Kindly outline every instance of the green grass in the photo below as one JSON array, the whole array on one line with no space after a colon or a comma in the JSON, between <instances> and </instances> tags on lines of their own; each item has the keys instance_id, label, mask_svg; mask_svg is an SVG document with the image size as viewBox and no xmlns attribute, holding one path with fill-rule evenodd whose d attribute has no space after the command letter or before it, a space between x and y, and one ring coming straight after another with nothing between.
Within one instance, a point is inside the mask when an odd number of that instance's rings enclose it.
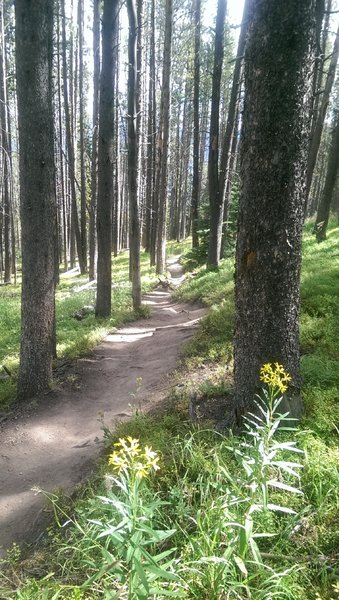
<instances>
[{"instance_id":1,"label":"green grass","mask_svg":"<svg viewBox=\"0 0 339 600\"><path fill-rule=\"evenodd\" d=\"M128 274L129 267L128 258L128 252L121 252L112 262L112 279L114 285L112 291L112 314L110 318L97 320L92 313L79 322L73 315L83 307L88 305L95 306L95 287L89 286L87 277L79 275L77 271L71 271L61 274L60 281L56 291L57 345L57 358L67 357L73 359L78 357L93 349L109 330L120 325L125 322L133 320L138 316L133 313L131 295L131 287ZM21 285L0 286L0 365L4 365L10 370L12 377L0 380L0 411L5 409L15 400L16 388L16 377L19 361L21 293ZM146 293L159 282L154 269L149 267L149 255L143 252L141 258L142 293ZM168 256L179 254L188 247L188 241L181 243L169 242L167 249ZM0 370L0 375L4 375L4 371ZM146 307L142 314L146 315Z\"/></svg>"},{"instance_id":2,"label":"green grass","mask_svg":"<svg viewBox=\"0 0 339 600\"><path fill-rule=\"evenodd\" d=\"M298 514L287 514L265 511L254 513L256 531L273 533L273 537L258 538L257 542L264 558L265 567L259 569L250 561L246 564L250 574L247 590L240 588L239 565L231 572L222 592L218 591L223 580L223 553L230 543L229 522L243 514L241 504L234 513L234 497L226 494L229 487L236 486L243 466L236 453L242 440L224 438L208 429L192 426L187 420L187 391L185 386L175 388L168 411L161 417L138 414L130 422L120 425L116 432L105 431L108 452L118 437L132 436L149 445L161 455L161 470L150 482L144 501L157 497L167 502L165 510L154 515L155 523L159 528L172 528L176 531L162 550L175 547L176 570L185 580L182 597L206 600L238 599L338 600L339 496L339 349L338 326L339 304L339 231L332 222L327 241L317 245L309 225L305 230L302 276L301 346L305 416L297 431L277 434L280 441L294 439L305 453L300 459L304 467L298 482L303 494L293 494L278 488L271 495L271 502L293 509ZM0 596L27 600L61 598L112 598L113 579L105 572L92 588L81 590L79 586L91 573L90 562L98 568L108 560L103 551L91 553L90 543L76 525L51 529L46 545L23 561L15 547L8 560L6 575L0 581ZM230 366L233 328L233 262L224 261L218 274L202 269L177 292L181 299L203 301L212 307L193 340L187 346L184 353L186 368L184 380L194 380L195 368L205 364L220 371ZM103 511L97 495L107 495L105 488L106 459L102 460L97 474L73 504L59 502L63 511L87 531L89 518L102 519ZM224 390L220 379L214 383L199 376L196 385L199 392L209 396ZM282 578L274 579L276 571L285 572ZM68 519L58 510L60 523ZM295 485L292 475L288 483ZM85 552L88 562L82 560Z\"/></svg>"}]
</instances>

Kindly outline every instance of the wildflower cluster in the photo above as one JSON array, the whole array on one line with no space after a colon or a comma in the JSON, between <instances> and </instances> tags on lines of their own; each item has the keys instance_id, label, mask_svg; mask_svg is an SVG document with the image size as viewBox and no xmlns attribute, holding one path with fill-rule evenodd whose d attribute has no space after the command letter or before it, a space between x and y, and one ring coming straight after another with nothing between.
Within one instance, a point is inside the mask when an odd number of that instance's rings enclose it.
<instances>
[{"instance_id":1,"label":"wildflower cluster","mask_svg":"<svg viewBox=\"0 0 339 600\"><path fill-rule=\"evenodd\" d=\"M260 380L272 388L278 390L282 393L286 392L288 388L288 382L291 381L291 376L284 370L283 366L276 362L275 364L268 363L264 364L261 368L260 373Z\"/></svg>"},{"instance_id":2,"label":"wildflower cluster","mask_svg":"<svg viewBox=\"0 0 339 600\"><path fill-rule=\"evenodd\" d=\"M159 459L156 452L153 451L152 448L146 445L143 449L138 440L128 436L127 439L121 438L119 440L114 446L119 450L115 450L109 457L109 461L108 462L119 475L122 471L129 472L138 478L141 479L148 476L152 471L156 471L160 468L158 464Z\"/></svg>"}]
</instances>

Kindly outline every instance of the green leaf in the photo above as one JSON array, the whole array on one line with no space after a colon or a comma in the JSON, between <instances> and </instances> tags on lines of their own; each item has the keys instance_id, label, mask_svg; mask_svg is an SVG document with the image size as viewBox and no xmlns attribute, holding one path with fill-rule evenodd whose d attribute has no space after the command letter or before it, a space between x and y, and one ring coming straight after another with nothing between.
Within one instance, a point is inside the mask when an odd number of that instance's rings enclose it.
<instances>
[{"instance_id":1,"label":"green leaf","mask_svg":"<svg viewBox=\"0 0 339 600\"><path fill-rule=\"evenodd\" d=\"M256 563L261 564L262 562L262 560L259 548L258 547L252 536L251 539L249 541L253 557Z\"/></svg>"},{"instance_id":2,"label":"green leaf","mask_svg":"<svg viewBox=\"0 0 339 600\"><path fill-rule=\"evenodd\" d=\"M244 561L239 556L235 555L233 557L236 564L242 574L246 577L247 577L248 573Z\"/></svg>"},{"instance_id":3,"label":"green leaf","mask_svg":"<svg viewBox=\"0 0 339 600\"><path fill-rule=\"evenodd\" d=\"M286 513L287 514L298 514L293 509L286 507L284 507L270 503L268 503L267 506L268 509L273 511Z\"/></svg>"},{"instance_id":4,"label":"green leaf","mask_svg":"<svg viewBox=\"0 0 339 600\"><path fill-rule=\"evenodd\" d=\"M152 573L158 577L156 578L162 578L163 580L170 581L179 581L179 580L178 576L172 573L151 564L148 564L146 568L146 569Z\"/></svg>"},{"instance_id":5,"label":"green leaf","mask_svg":"<svg viewBox=\"0 0 339 600\"><path fill-rule=\"evenodd\" d=\"M303 495L303 492L299 489L281 482L276 480L270 480L266 483L272 487L284 490L284 491L288 491L292 493L295 493Z\"/></svg>"},{"instance_id":6,"label":"green leaf","mask_svg":"<svg viewBox=\"0 0 339 600\"><path fill-rule=\"evenodd\" d=\"M133 560L133 564L135 567L135 569L147 593L148 595L149 593L149 586L145 572L141 563L135 556Z\"/></svg>"}]
</instances>

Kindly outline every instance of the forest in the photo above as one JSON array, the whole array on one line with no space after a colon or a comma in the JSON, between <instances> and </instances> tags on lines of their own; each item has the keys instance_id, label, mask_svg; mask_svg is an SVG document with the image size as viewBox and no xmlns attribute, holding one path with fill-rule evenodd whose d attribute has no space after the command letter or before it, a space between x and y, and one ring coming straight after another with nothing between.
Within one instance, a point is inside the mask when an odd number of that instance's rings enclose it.
<instances>
[{"instance_id":1,"label":"forest","mask_svg":"<svg viewBox=\"0 0 339 600\"><path fill-rule=\"evenodd\" d=\"M339 403L339 234L339 6L336 0L242 0L157 0L0 0L0 454L1 458L0 523L0 598L158 600L166 597L217 600L335 600L339 598Z\"/></svg>"}]
</instances>

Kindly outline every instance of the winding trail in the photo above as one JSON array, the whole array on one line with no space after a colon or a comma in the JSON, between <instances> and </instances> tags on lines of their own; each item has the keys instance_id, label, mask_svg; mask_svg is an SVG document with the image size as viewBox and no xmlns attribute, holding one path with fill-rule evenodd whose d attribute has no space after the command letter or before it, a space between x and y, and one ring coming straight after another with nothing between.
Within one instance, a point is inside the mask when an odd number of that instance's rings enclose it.
<instances>
[{"instance_id":1,"label":"winding trail","mask_svg":"<svg viewBox=\"0 0 339 600\"><path fill-rule=\"evenodd\" d=\"M102 421L111 427L114 421L129 417L132 413L131 405L146 406L151 397L163 394L169 386L170 373L177 366L180 349L183 343L193 335L199 320L205 312L203 308L174 301L168 291L159 288L146 295L142 301L151 307L151 317L146 320L140 320L107 336L91 355L74 362L71 371L72 385L65 385L59 390L49 393L18 416L2 424L0 443L0 557L13 542L36 542L42 535L49 516L44 509L44 500L42 495L31 490L36 486L47 491L60 487L68 493L89 474L102 449L103 443ZM181 281L183 272L175 257L168 266L174 286ZM140 382L140 388L135 398L135 393Z\"/></svg>"}]
</instances>

